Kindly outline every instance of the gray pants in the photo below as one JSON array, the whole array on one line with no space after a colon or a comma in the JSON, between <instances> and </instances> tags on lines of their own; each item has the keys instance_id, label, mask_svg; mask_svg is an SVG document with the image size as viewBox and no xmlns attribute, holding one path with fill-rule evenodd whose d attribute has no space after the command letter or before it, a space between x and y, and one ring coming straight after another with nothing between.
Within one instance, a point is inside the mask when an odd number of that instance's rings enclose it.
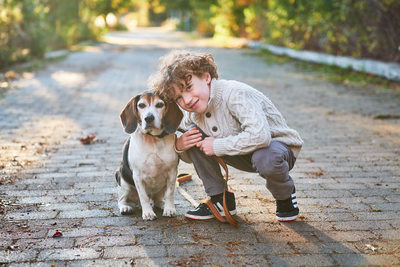
<instances>
[{"instance_id":1,"label":"gray pants","mask_svg":"<svg viewBox=\"0 0 400 267\"><path fill-rule=\"evenodd\" d=\"M276 200L284 200L289 198L294 188L294 183L288 172L293 168L296 159L291 149L284 144L278 141L272 141L268 147L259 149L249 154L234 156L222 156L225 163L237 169L248 172L258 172L260 176L266 179L266 185ZM224 191L224 179L219 164L215 161L214 157L205 155L198 147L193 147L186 152L193 162L194 166L199 177L202 181L207 195L211 196L219 194Z\"/></svg>"}]
</instances>

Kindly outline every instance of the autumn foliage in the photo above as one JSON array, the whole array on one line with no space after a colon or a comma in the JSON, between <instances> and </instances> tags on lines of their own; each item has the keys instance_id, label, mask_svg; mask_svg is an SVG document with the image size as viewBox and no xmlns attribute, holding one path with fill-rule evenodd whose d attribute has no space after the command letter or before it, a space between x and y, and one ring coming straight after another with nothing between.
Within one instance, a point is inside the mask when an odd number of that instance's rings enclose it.
<instances>
[{"instance_id":1,"label":"autumn foliage","mask_svg":"<svg viewBox=\"0 0 400 267\"><path fill-rule=\"evenodd\" d=\"M296 49L304 49L360 58L368 58L400 62L400 0L322 0L318 1L300 0L130 0L2 0L0 4L0 68L35 57L42 57L46 51L68 47L83 40L96 39L106 31L95 26L95 19L100 16L104 17L111 12L119 19L128 14L137 19L137 25L160 25L169 20L173 20L179 29L190 31L196 31L207 36L230 37L242 37Z\"/></svg>"}]
</instances>

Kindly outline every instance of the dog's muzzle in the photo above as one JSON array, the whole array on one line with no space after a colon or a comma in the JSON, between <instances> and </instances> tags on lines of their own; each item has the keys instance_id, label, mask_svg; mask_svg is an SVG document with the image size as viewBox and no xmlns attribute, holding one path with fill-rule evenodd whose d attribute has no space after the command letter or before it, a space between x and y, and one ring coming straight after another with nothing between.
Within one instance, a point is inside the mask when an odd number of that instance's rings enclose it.
<instances>
[{"instance_id":1,"label":"dog's muzzle","mask_svg":"<svg viewBox=\"0 0 400 267\"><path fill-rule=\"evenodd\" d=\"M144 117L145 122L149 124L150 123L154 121L154 119L155 119L153 114L147 114L145 118Z\"/></svg>"},{"instance_id":2,"label":"dog's muzzle","mask_svg":"<svg viewBox=\"0 0 400 267\"><path fill-rule=\"evenodd\" d=\"M145 123L146 123L145 128L145 129L154 128L155 128L154 126L154 122L155 118L153 114L149 113L151 114L147 114L144 119Z\"/></svg>"}]
</instances>

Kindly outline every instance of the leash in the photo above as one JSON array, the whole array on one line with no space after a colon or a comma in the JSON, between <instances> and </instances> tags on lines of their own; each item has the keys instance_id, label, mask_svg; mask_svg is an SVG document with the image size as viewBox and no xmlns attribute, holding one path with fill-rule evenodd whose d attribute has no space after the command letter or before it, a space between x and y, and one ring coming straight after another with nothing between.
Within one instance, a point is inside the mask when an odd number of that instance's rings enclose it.
<instances>
[{"instance_id":1,"label":"leash","mask_svg":"<svg viewBox=\"0 0 400 267\"><path fill-rule=\"evenodd\" d=\"M223 196L223 208L225 215L226 219L221 215L212 202L210 197L202 200L201 203L205 203L213 214L219 221L223 222L227 222L236 228L238 226L238 222L234 219L230 213L226 203L226 193L228 190L228 178L229 180L228 170L227 166L223 159L219 157L214 155L214 159L221 165L225 172L224 178L225 182ZM177 185L178 190L194 207L198 206L197 202L183 189L179 185L180 181L178 180ZM187 131L181 128L176 129L183 133ZM206 135L201 129L197 127L203 135L203 139ZM178 178L179 179L179 175Z\"/></svg>"},{"instance_id":2,"label":"leash","mask_svg":"<svg viewBox=\"0 0 400 267\"><path fill-rule=\"evenodd\" d=\"M179 174L176 180L176 185L177 189L182 196L191 203L193 207L196 207L200 204L195 200L181 187L180 186L181 183L192 179L192 175L191 174L183 173L184 174Z\"/></svg>"},{"instance_id":3,"label":"leash","mask_svg":"<svg viewBox=\"0 0 400 267\"><path fill-rule=\"evenodd\" d=\"M228 191L228 187L227 183L229 178L228 172L228 168L222 158L214 156L215 160L222 166L225 172L224 179L225 179L225 183L223 197L223 208L225 215L226 219L222 216L220 214L211 200L211 198L209 197L202 200L201 203L205 203L213 214L219 221L223 222L227 222L236 228L238 226L238 222L234 219L230 213L226 203L226 192ZM180 183L186 181L191 180L192 176L191 174L185 174L187 173L178 175L176 183L177 188L180 194L187 200L191 203L193 207L198 207L199 203L190 196L184 189L180 187Z\"/></svg>"},{"instance_id":4,"label":"leash","mask_svg":"<svg viewBox=\"0 0 400 267\"><path fill-rule=\"evenodd\" d=\"M227 206L226 201L226 191L228 191L228 178L229 180L228 168L226 164L222 158L214 156L215 160L221 165L225 172L225 176L224 177L225 181L224 192L222 196L222 204L225 214L226 219L221 215L215 206L210 197L203 199L200 203L206 204L214 216L221 222L228 222L231 226L237 227L239 223L233 218ZM180 183L193 179L191 174L183 173L184 174L179 174L176 180L176 187L181 195L188 200L193 207L198 207L199 203L195 200L181 187L180 188Z\"/></svg>"},{"instance_id":5,"label":"leash","mask_svg":"<svg viewBox=\"0 0 400 267\"><path fill-rule=\"evenodd\" d=\"M201 203L205 203L209 208L213 214L219 221L223 222L227 222L233 226L236 227L238 226L238 223L233 217L230 213L226 203L226 193L228 190L228 178L229 180L228 169L226 164L221 157L214 156L215 160L221 165L225 172L224 178L225 182L223 196L223 208L225 215L226 218L223 217L216 208L211 200L211 198L209 197L201 201Z\"/></svg>"}]
</instances>

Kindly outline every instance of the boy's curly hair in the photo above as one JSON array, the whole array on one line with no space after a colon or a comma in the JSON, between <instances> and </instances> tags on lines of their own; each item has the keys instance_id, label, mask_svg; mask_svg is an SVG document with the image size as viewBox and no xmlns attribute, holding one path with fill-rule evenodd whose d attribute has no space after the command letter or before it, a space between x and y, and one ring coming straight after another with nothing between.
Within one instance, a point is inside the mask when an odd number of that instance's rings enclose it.
<instances>
[{"instance_id":1,"label":"boy's curly hair","mask_svg":"<svg viewBox=\"0 0 400 267\"><path fill-rule=\"evenodd\" d=\"M177 86L182 89L190 83L191 75L195 75L201 77L203 74L208 72L212 78L218 78L217 67L211 54L194 52L182 50L175 50L160 58L158 71L149 78L149 87L163 97L169 100L173 100L174 92L173 84L177 85ZM185 84L181 84L183 80Z\"/></svg>"}]
</instances>

